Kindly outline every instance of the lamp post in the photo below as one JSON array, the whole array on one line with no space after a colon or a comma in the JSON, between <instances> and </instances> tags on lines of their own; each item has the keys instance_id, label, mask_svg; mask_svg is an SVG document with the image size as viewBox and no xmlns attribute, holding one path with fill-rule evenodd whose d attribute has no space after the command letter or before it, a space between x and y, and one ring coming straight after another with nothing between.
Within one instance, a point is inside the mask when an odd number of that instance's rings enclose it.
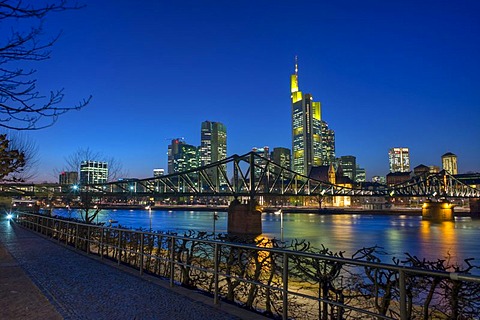
<instances>
[{"instance_id":1,"label":"lamp post","mask_svg":"<svg viewBox=\"0 0 480 320\"><path fill-rule=\"evenodd\" d=\"M282 209L278 209L280 210L274 212L274 214L278 215L279 213L280 217L280 221L281 237L281 242L283 242L283 228L284 230L283 223L283 213Z\"/></svg>"},{"instance_id":2,"label":"lamp post","mask_svg":"<svg viewBox=\"0 0 480 320\"><path fill-rule=\"evenodd\" d=\"M214 237L215 239L216 227L216 220L218 220L218 217L217 212L214 212L213 215L213 231Z\"/></svg>"},{"instance_id":3,"label":"lamp post","mask_svg":"<svg viewBox=\"0 0 480 320\"><path fill-rule=\"evenodd\" d=\"M148 207L149 215L149 217L150 229L148 230L152 231L152 210L150 204Z\"/></svg>"}]
</instances>

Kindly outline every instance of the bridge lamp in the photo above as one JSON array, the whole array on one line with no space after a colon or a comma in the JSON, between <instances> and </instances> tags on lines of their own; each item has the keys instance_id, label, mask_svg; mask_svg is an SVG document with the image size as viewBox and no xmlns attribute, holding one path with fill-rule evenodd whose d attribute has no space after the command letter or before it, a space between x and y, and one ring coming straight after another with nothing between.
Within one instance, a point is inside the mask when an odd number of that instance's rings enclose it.
<instances>
[{"instance_id":1,"label":"bridge lamp","mask_svg":"<svg viewBox=\"0 0 480 320\"><path fill-rule=\"evenodd\" d=\"M72 188L75 192L76 191L79 189L79 186L75 184L75 185L72 186Z\"/></svg>"},{"instance_id":2,"label":"bridge lamp","mask_svg":"<svg viewBox=\"0 0 480 320\"><path fill-rule=\"evenodd\" d=\"M134 186L131 186L129 187L130 191L134 191Z\"/></svg>"},{"instance_id":3,"label":"bridge lamp","mask_svg":"<svg viewBox=\"0 0 480 320\"><path fill-rule=\"evenodd\" d=\"M12 213L8 213L6 217L8 219L6 220L11 220L13 218L13 214Z\"/></svg>"}]
</instances>

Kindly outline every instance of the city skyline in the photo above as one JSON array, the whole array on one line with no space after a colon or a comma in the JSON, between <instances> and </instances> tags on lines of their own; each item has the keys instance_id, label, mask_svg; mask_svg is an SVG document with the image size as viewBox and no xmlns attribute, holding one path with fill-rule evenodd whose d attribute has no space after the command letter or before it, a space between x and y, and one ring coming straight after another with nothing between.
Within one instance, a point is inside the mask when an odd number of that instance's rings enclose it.
<instances>
[{"instance_id":1,"label":"city skyline","mask_svg":"<svg viewBox=\"0 0 480 320\"><path fill-rule=\"evenodd\" d=\"M369 177L388 174L388 149L398 146L409 147L412 168L420 164L441 166L441 156L449 151L458 155L458 172L479 171L480 149L478 139L480 65L478 60L480 27L478 20L479 4L467 1L418 3L407 1L392 3L369 1L363 4L347 1L336 4L308 4L302 1L294 6L281 1L272 5L249 2L238 4L184 2L180 4L148 4L141 8L126 1L86 2L87 8L53 14L45 20L46 35L53 35L62 29L62 35L53 49L51 59L37 64L40 89L47 91L65 87L65 102L73 103L92 94L93 101L81 111L65 114L53 127L28 134L39 147L39 174L36 180L57 181L54 169L63 170L64 158L79 148L87 147L118 159L131 177L150 177L154 168L167 168L167 147L172 137L184 137L189 144L200 145L200 125L205 120L222 122L228 129L228 155L248 153L254 146L291 148L291 122L289 82L295 55L299 57L301 88L322 103L322 116L336 132L336 157L354 155Z\"/></svg>"}]
</instances>

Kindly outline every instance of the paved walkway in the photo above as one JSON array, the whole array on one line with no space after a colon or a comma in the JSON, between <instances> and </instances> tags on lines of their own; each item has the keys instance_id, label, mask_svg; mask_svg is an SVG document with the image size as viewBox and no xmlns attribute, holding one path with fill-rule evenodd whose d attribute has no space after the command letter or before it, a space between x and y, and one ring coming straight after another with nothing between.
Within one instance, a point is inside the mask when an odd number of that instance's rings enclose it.
<instances>
[{"instance_id":1,"label":"paved walkway","mask_svg":"<svg viewBox=\"0 0 480 320\"><path fill-rule=\"evenodd\" d=\"M119 267L112 263L105 262L72 250L11 223L2 215L0 219L0 319L175 319L267 319L258 315L225 303L213 306L213 298L179 287L169 288L167 282L150 276L139 276L135 270Z\"/></svg>"}]
</instances>

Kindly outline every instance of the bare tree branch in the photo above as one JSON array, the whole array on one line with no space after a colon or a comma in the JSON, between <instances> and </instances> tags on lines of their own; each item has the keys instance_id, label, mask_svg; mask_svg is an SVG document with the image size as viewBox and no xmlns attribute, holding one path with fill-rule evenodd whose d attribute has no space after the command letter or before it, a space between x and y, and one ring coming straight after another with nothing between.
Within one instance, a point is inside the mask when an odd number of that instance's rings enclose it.
<instances>
[{"instance_id":1,"label":"bare tree branch","mask_svg":"<svg viewBox=\"0 0 480 320\"><path fill-rule=\"evenodd\" d=\"M13 30L4 42L0 42L0 127L18 130L37 130L51 126L57 121L59 116L71 110L79 110L88 104L92 97L83 99L73 106L61 106L64 96L64 88L52 92L48 95L42 94L37 90L37 80L34 76L37 69L24 70L18 67L18 63L22 61L27 63L38 62L49 59L51 54L50 48L54 45L60 36L60 34L48 40L43 40L43 20L50 13L83 8L77 4L69 6L66 0L55 1L41 5L36 5L19 0L0 0L0 21L4 22L14 20L25 20L24 30Z\"/></svg>"}]
</instances>

